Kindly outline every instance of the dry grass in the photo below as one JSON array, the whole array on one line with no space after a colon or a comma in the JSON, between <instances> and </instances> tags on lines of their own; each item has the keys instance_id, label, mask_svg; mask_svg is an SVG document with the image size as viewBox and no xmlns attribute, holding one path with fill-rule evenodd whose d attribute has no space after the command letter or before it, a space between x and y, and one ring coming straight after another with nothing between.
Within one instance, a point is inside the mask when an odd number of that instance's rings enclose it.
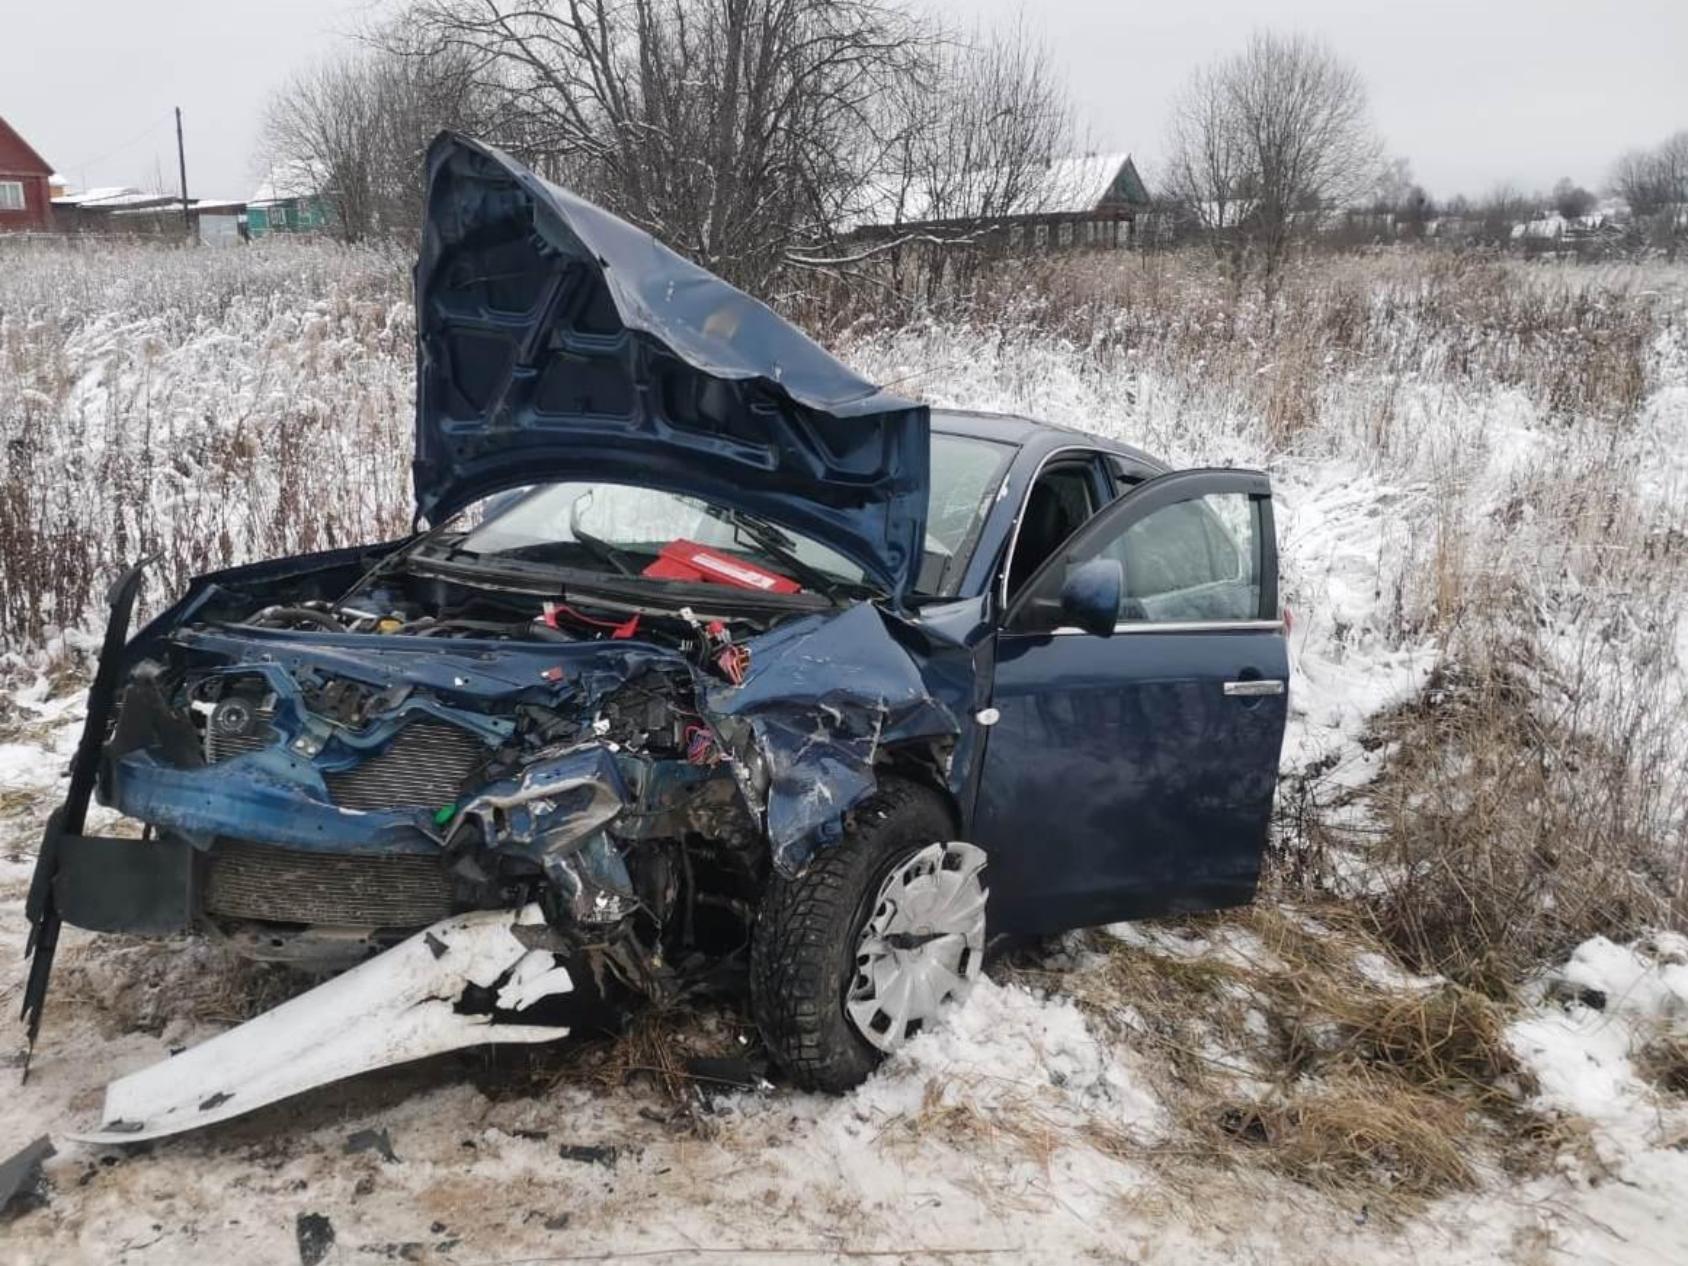
<instances>
[{"instance_id":1,"label":"dry grass","mask_svg":"<svg viewBox=\"0 0 1688 1266\"><path fill-rule=\"evenodd\" d=\"M1150 1147L1134 1136L1093 1131L1092 1145L1108 1154L1176 1163L1183 1158L1262 1167L1323 1190L1387 1193L1406 1211L1422 1199L1475 1185L1483 1155L1519 1169L1538 1167L1556 1139L1551 1126L1524 1106L1532 1087L1504 1039L1506 1013L1500 1004L1448 981L1415 981L1348 906L1290 909L1262 908L1156 926L1161 942L1147 947L1094 933L1087 942L1102 958L1072 972L1022 965L1011 972L1025 984L1056 989L1076 999L1108 1040L1138 1051L1179 1126L1175 1135ZM1036 1138L1036 1115L1020 1111L1021 1125L993 1112L987 1126L997 1136ZM1179 949L1179 933L1212 942L1197 952Z\"/></svg>"},{"instance_id":2,"label":"dry grass","mask_svg":"<svg viewBox=\"0 0 1688 1266\"><path fill-rule=\"evenodd\" d=\"M96 595L118 564L150 553L160 558L153 608L191 575L230 562L371 540L401 531L408 519L412 352L406 261L389 251L286 242L234 253L70 242L5 244L0 260L0 543L11 564L0 602L0 637L20 646L87 619ZM1275 304L1230 286L1200 251L1148 256L1056 256L985 270L961 292L910 313L873 292L811 289L777 298L824 341L871 362L874 343L931 325L991 334L997 359L1025 361L1027 397L1038 395L1043 355L1058 351L1083 375L1176 384L1188 414L1172 435L1134 437L1177 452L1182 431L1200 421L1209 445L1239 424L1250 447L1273 452L1344 433L1380 456L1413 450L1422 421L1399 403L1403 384L1437 383L1449 393L1516 388L1551 417L1627 425L1656 378L1650 349L1670 317L1654 276L1630 269L1534 269L1485 257L1423 251L1306 259L1290 272ZM929 365L907 387L920 391Z\"/></svg>"},{"instance_id":3,"label":"dry grass","mask_svg":"<svg viewBox=\"0 0 1688 1266\"><path fill-rule=\"evenodd\" d=\"M1211 1139L1216 1152L1231 1144L1256 1153L1265 1165L1301 1183L1328 1190L1379 1188L1406 1198L1430 1197L1475 1186L1477 1172L1471 1162L1467 1112L1459 1102L1405 1087L1393 1078L1344 1077L1289 1096L1226 1104L1217 1117L1198 1122L1198 1131Z\"/></svg>"},{"instance_id":4,"label":"dry grass","mask_svg":"<svg viewBox=\"0 0 1688 1266\"><path fill-rule=\"evenodd\" d=\"M1645 1044L1636 1055L1634 1063L1641 1076L1662 1091L1675 1096L1688 1098L1688 1034L1667 1032L1658 1034Z\"/></svg>"},{"instance_id":5,"label":"dry grass","mask_svg":"<svg viewBox=\"0 0 1688 1266\"><path fill-rule=\"evenodd\" d=\"M1372 391L1362 432L1377 451L1411 449L1419 419L1394 412L1400 384L1436 383L1453 392L1515 388L1556 418L1627 424L1656 380L1652 346L1672 310L1654 275L1641 268L1536 268L1482 253L1403 250L1306 258L1288 271L1276 302L1230 284L1200 250L1140 255L1055 255L987 268L960 291L901 306L870 290L809 292L789 306L814 331L848 331L852 341L896 334L931 323L995 331L999 355L1056 344L1081 350L1099 373L1125 366L1187 385L1212 405L1201 424L1216 428L1227 414L1247 415L1275 450L1353 423L1352 382L1362 376Z\"/></svg>"},{"instance_id":6,"label":"dry grass","mask_svg":"<svg viewBox=\"0 0 1688 1266\"><path fill-rule=\"evenodd\" d=\"M764 1065L753 1029L743 1015L727 1007L642 1006L628 1016L624 1028L611 1038L567 1043L541 1055L548 1062L548 1084L582 1083L607 1091L630 1087L648 1088L665 1107L669 1122L703 1135L712 1132L712 1124L707 1109L710 1096L738 1084L734 1078L723 1079L715 1069L731 1063L749 1079Z\"/></svg>"},{"instance_id":7,"label":"dry grass","mask_svg":"<svg viewBox=\"0 0 1688 1266\"><path fill-rule=\"evenodd\" d=\"M1596 933L1622 939L1652 927L1682 927L1684 920L1684 858L1675 825L1682 820L1683 755L1675 746L1677 718L1640 691L1621 701L1591 699L1592 683L1565 678L1525 638L1474 645L1465 658L1443 665L1420 696L1378 718L1369 739L1389 752L1380 777L1344 799L1365 826L1343 841L1371 864L1372 885L1355 898L1376 932L1418 970L1443 974L1500 998L1532 970Z\"/></svg>"},{"instance_id":8,"label":"dry grass","mask_svg":"<svg viewBox=\"0 0 1688 1266\"><path fill-rule=\"evenodd\" d=\"M228 1028L269 1010L318 983L317 979L276 965L253 962L207 940L179 938L158 939L103 936L59 954L50 1006L84 1008L95 1015L102 1034L110 1038L137 1031L156 1036L173 1026L188 1024Z\"/></svg>"},{"instance_id":9,"label":"dry grass","mask_svg":"<svg viewBox=\"0 0 1688 1266\"><path fill-rule=\"evenodd\" d=\"M194 575L235 562L390 538L409 522L407 474L411 425L412 321L402 259L388 252L313 245L233 252L184 251L166 245L0 242L0 549L8 560L0 597L0 639L13 649L40 642L58 628L83 626L116 569L147 556L156 560L142 605L155 611Z\"/></svg>"}]
</instances>

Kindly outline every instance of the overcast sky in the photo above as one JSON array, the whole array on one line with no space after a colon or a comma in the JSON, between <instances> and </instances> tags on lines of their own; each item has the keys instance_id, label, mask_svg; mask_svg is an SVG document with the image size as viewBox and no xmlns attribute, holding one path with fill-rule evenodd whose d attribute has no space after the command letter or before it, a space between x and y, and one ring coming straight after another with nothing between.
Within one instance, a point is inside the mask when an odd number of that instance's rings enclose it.
<instances>
[{"instance_id":1,"label":"overcast sky","mask_svg":"<svg viewBox=\"0 0 1688 1266\"><path fill-rule=\"evenodd\" d=\"M1073 92L1098 146L1135 151L1152 181L1169 97L1195 65L1234 49L1255 25L1320 34L1363 72L1389 153L1408 157L1418 179L1437 195L1485 192L1501 182L1544 188L1563 175L1597 186L1617 152L1688 126L1688 0L1212 0L1141 3L1129 0L947 0L941 10L961 22L1003 20L1022 8L1069 71ZM254 184L256 130L263 102L291 69L331 50L369 6L366 0L163 0L5 0L5 72L0 77L0 112L76 185L175 183L173 105L184 109L190 189L196 196L243 197Z\"/></svg>"}]
</instances>

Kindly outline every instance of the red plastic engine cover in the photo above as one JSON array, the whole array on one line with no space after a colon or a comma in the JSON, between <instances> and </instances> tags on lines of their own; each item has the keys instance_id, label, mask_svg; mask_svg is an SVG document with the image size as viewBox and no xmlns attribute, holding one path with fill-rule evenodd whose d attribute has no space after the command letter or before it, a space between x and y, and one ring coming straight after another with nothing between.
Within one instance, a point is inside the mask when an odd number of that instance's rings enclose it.
<instances>
[{"instance_id":1,"label":"red plastic engine cover","mask_svg":"<svg viewBox=\"0 0 1688 1266\"><path fill-rule=\"evenodd\" d=\"M800 592L802 586L787 577L686 539L677 539L664 546L657 559L645 568L642 574L647 577L698 583L715 583L767 593L788 594Z\"/></svg>"}]
</instances>

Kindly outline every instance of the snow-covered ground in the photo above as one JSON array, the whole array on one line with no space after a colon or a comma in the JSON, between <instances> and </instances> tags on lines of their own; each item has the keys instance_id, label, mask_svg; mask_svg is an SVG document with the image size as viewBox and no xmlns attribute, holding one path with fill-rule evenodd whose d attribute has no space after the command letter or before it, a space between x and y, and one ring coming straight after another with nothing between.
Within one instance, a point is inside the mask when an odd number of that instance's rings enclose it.
<instances>
[{"instance_id":1,"label":"snow-covered ground","mask_svg":"<svg viewBox=\"0 0 1688 1266\"><path fill-rule=\"evenodd\" d=\"M1191 1143L1158 1046L1133 1038L1135 998L1117 999L1119 1024L1098 1022L1095 995L1104 957L1091 940L1070 937L1031 972L1000 968L951 1027L919 1038L855 1093L834 1100L775 1088L708 1092L684 1112L646 1081L607 1086L585 1065L473 1055L391 1071L127 1154L62 1142L46 1167L47 1203L0 1224L0 1261L293 1261L332 1231L324 1262L708 1261L1657 1262L1688 1260L1688 1224L1675 1214L1688 1176L1688 1105L1642 1076L1641 1053L1665 1035L1688 1038L1688 939L1665 931L1626 945L1595 937L1528 983L1505 1037L1534 1082L1532 1109L1554 1128L1548 1168L1518 1176L1478 1148L1475 1188L1421 1203L1353 1187L1296 1184L1239 1149L1220 1160ZM946 405L1013 410L1125 437L1178 463L1265 463L1273 471L1294 662L1285 774L1317 768L1338 787L1364 784L1388 753L1360 745L1367 720L1422 687L1450 634L1433 616L1457 546L1459 583L1503 573L1533 588L1550 646L1573 640L1568 594L1613 598L1600 562L1557 510L1562 470L1615 473L1630 491L1624 512L1682 531L1688 500L1688 350L1681 274L1662 269L1634 284L1672 292L1675 317L1661 323L1638 423L1619 432L1598 418L1550 414L1528 385L1450 377L1427 351L1416 369L1320 368L1317 424L1287 440L1267 435L1243 395L1196 370L1038 335L943 324L854 339L844 349L865 372ZM33 1072L0 1116L0 1157L40 1134L93 1125L105 1082L238 1021L253 1005L254 977L206 946L91 938L68 930ZM308 384L315 421L393 390L383 355L403 359L401 304L376 298L243 299L233 285L227 320L265 339L268 380L254 381L238 359L217 369L248 433L286 419L272 401ZM39 829L75 740L80 694L48 676L87 632L73 629L52 644L12 649L0 717L0 944L23 944L22 901ZM206 347L227 335L205 317L145 352L113 321L69 358L61 407L107 420L107 376L180 362L153 390L173 427L222 407L175 381L211 371ZM1171 960L1232 964L1264 953L1245 928L1221 921L1197 936L1176 923L1120 930L1124 945ZM1681 697L1688 614L1666 604L1677 630L1607 638L1622 673L1636 673L1636 647L1675 646L1652 680ZM0 1052L19 1049L20 962L0 984ZM1407 999L1426 984L1374 954L1355 967ZM345 524L378 522L390 507L329 508ZM1626 610L1652 610L1630 571L1620 569ZM384 1130L393 1157L347 1144L365 1130ZM190 499L193 481L167 470L159 486ZM167 533L171 514L151 504L137 520ZM730 1019L717 1016L712 1036L731 1045Z\"/></svg>"}]
</instances>

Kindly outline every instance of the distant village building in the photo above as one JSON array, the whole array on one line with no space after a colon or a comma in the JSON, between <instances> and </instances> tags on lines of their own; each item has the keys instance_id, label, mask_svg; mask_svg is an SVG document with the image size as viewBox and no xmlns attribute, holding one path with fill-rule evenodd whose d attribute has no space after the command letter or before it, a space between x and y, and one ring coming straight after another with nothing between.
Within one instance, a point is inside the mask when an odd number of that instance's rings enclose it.
<instances>
[{"instance_id":1,"label":"distant village building","mask_svg":"<svg viewBox=\"0 0 1688 1266\"><path fill-rule=\"evenodd\" d=\"M247 228L253 240L272 234L321 231L329 227L331 220L328 203L323 193L327 183L322 171L309 162L290 161L277 164L265 176L247 202Z\"/></svg>"},{"instance_id":2,"label":"distant village building","mask_svg":"<svg viewBox=\"0 0 1688 1266\"><path fill-rule=\"evenodd\" d=\"M0 117L0 231L45 231L52 226L51 187L53 168L4 119Z\"/></svg>"},{"instance_id":3,"label":"distant village building","mask_svg":"<svg viewBox=\"0 0 1688 1266\"><path fill-rule=\"evenodd\" d=\"M1153 216L1153 203L1130 155L1116 153L1069 157L1052 163L1040 174L1033 174L1023 208L1007 214L995 213L983 204L1001 183L987 178L977 181L977 193L968 189L965 177L958 181L963 190L947 203L914 185L905 190L880 189L850 235L868 241L923 234L946 238L970 238L990 248L1012 252L1088 248L1112 249L1133 246Z\"/></svg>"},{"instance_id":4,"label":"distant village building","mask_svg":"<svg viewBox=\"0 0 1688 1266\"><path fill-rule=\"evenodd\" d=\"M180 195L117 185L61 194L52 200L55 228L67 233L102 233L182 237L186 231L204 244L219 245L242 241L242 223L246 204L230 200L198 199L189 201L185 226Z\"/></svg>"}]
</instances>

